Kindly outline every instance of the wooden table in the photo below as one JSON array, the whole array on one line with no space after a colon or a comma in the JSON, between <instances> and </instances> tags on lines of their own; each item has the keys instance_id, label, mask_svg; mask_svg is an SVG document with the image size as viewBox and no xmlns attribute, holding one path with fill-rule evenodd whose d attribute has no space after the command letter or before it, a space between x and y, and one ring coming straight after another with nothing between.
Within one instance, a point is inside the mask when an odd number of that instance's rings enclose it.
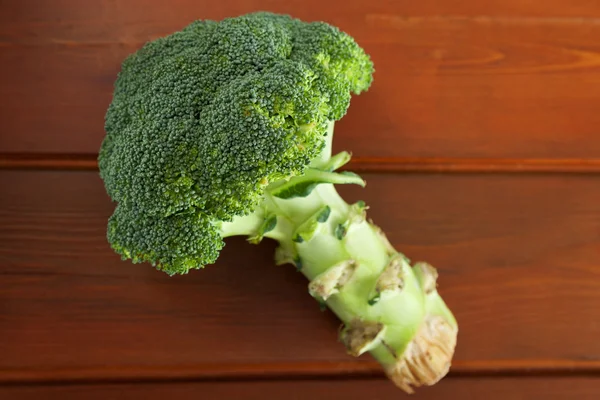
<instances>
[{"instance_id":1,"label":"wooden table","mask_svg":"<svg viewBox=\"0 0 600 400\"><path fill-rule=\"evenodd\" d=\"M338 321L307 295L306 280L290 266L273 266L274 243L251 246L241 238L229 240L219 263L183 277L170 278L148 266L123 262L109 249L105 237L106 222L113 209L97 172L95 159L103 134L103 118L122 59L146 41L179 29L196 18L218 19L260 9L289 13L307 20L323 19L349 32L371 54L377 69L372 90L354 99L348 114L337 126L335 148L354 152L351 169L366 177L367 188L341 187L340 192L350 200L364 199L371 206L370 215L387 232L393 244L411 258L430 261L440 272L440 291L460 322L458 347L450 376L434 387L420 390L415 399L600 399L600 3L585 0L524 2L520 0L372 1L179 0L175 1L111 0L0 0L0 377L0 399L391 399L405 396L385 379L369 355L354 360L337 341Z\"/></svg>"}]
</instances>

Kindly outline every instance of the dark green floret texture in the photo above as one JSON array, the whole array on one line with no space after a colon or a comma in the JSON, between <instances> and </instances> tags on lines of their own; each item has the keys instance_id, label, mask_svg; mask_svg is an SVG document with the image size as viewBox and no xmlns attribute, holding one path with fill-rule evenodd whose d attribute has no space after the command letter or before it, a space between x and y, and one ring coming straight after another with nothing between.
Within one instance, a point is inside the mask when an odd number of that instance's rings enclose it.
<instances>
[{"instance_id":1,"label":"dark green floret texture","mask_svg":"<svg viewBox=\"0 0 600 400\"><path fill-rule=\"evenodd\" d=\"M108 194L118 205L108 223L108 239L113 249L124 258L137 262L148 262L169 274L182 273L215 262L224 243L218 231L221 222L252 213L261 202L266 186L273 182L304 174L311 161L323 150L328 123L343 118L349 106L351 95L360 93L370 87L373 71L371 60L350 36L333 26L320 22L305 22L283 15L259 12L220 21L198 20L171 35L149 42L124 61L114 87L114 94L105 119L106 136L100 149L99 169Z\"/></svg>"}]
</instances>

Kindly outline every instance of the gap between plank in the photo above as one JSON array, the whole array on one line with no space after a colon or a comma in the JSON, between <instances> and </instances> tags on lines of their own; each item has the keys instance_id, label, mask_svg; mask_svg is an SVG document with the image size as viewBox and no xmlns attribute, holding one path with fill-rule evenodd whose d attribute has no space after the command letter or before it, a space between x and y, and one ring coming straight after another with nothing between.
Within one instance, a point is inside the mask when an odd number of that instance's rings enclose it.
<instances>
[{"instance_id":1,"label":"gap between plank","mask_svg":"<svg viewBox=\"0 0 600 400\"><path fill-rule=\"evenodd\" d=\"M0 385L47 384L81 383L187 381L303 379L337 379L386 378L377 362L340 362L271 363L249 364L214 364L179 366L151 367L133 366L129 367L67 368L29 369L0 370ZM490 361L456 361L452 367L447 378L458 377L554 376L581 375L600 376L600 360L577 361L559 360L492 360Z\"/></svg>"},{"instance_id":2,"label":"gap between plank","mask_svg":"<svg viewBox=\"0 0 600 400\"><path fill-rule=\"evenodd\" d=\"M572 173L583 174L590 173L595 174L600 173L600 159L551 159L485 158L397 157L393 158L377 157L355 157L342 169L360 172L395 173L404 172L431 173ZM98 169L97 160L97 154L0 154L0 169L53 170L83 170L94 171Z\"/></svg>"}]
</instances>

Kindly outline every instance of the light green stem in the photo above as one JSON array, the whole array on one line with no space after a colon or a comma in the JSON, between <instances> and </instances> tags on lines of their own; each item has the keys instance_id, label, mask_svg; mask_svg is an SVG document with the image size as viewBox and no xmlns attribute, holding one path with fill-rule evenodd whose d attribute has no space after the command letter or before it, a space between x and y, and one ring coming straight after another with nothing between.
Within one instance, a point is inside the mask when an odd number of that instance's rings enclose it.
<instances>
[{"instance_id":1,"label":"light green stem","mask_svg":"<svg viewBox=\"0 0 600 400\"><path fill-rule=\"evenodd\" d=\"M456 343L457 321L436 290L437 273L433 267L423 263L411 265L408 259L394 249L380 229L367 219L363 203L349 204L343 200L332 183L320 183L308 196L282 199L266 193L262 206L253 214L223 225L223 236L238 234L271 238L280 243L276 256L277 264L292 262L309 281L309 293L335 313L345 326L340 337L349 353L355 356L368 352L381 363L389 377L405 391L412 392L412 386L433 385L447 373ZM324 154L313 163L312 168L318 169L331 164L331 139L333 130L331 125ZM273 229L261 233L269 216L276 216L277 222Z\"/></svg>"}]
</instances>

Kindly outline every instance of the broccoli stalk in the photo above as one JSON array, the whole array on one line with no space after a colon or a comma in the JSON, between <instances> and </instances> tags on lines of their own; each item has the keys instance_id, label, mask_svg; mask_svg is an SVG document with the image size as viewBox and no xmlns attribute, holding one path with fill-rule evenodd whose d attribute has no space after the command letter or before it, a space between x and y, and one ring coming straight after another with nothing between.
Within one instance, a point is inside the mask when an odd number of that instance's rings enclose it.
<instances>
[{"instance_id":1,"label":"broccoli stalk","mask_svg":"<svg viewBox=\"0 0 600 400\"><path fill-rule=\"evenodd\" d=\"M279 244L275 257L277 265L292 263L310 282L308 286L309 292L318 302L332 310L344 324L339 337L350 355L357 356L367 352L380 362L393 382L408 393L413 393L413 386L434 385L448 372L456 343L457 325L455 318L438 293L436 286L437 272L431 265L421 262L411 265L409 260L392 246L380 228L366 218L366 206L363 201L348 205L336 190L333 183L354 183L364 186L364 181L356 176L341 174L321 181L276 182L266 188L263 202L253 213L222 224L220 233L223 237L246 235L251 243L257 244L264 238L275 239ZM351 158L346 152L331 157L331 146L327 146L320 156L311 163L311 172L332 174L332 170L341 166ZM297 187L308 182L316 186L311 190L281 191L282 186ZM328 142L332 140L334 123L329 123Z\"/></svg>"},{"instance_id":2,"label":"broccoli stalk","mask_svg":"<svg viewBox=\"0 0 600 400\"><path fill-rule=\"evenodd\" d=\"M99 152L99 168L107 193L117 205L107 224L107 238L112 250L134 263L146 262L169 275L186 274L216 262L228 236L246 235L253 244L266 238L278 241L276 264L291 263L310 280L308 292L344 322L341 338L349 353L356 356L370 351L398 386L409 393L413 387L434 384L447 373L456 343L457 323L436 290L436 269L424 263L412 264L390 244L381 230L366 218L365 203L347 204L337 193L334 184L366 184L360 176L339 169L351 159L346 151L332 156L333 127L346 113L352 95L367 91L373 81L373 62L351 36L324 22L306 22L283 15L259 12L219 21L197 20L178 32L148 43L124 60L106 116L106 134Z\"/></svg>"}]
</instances>

